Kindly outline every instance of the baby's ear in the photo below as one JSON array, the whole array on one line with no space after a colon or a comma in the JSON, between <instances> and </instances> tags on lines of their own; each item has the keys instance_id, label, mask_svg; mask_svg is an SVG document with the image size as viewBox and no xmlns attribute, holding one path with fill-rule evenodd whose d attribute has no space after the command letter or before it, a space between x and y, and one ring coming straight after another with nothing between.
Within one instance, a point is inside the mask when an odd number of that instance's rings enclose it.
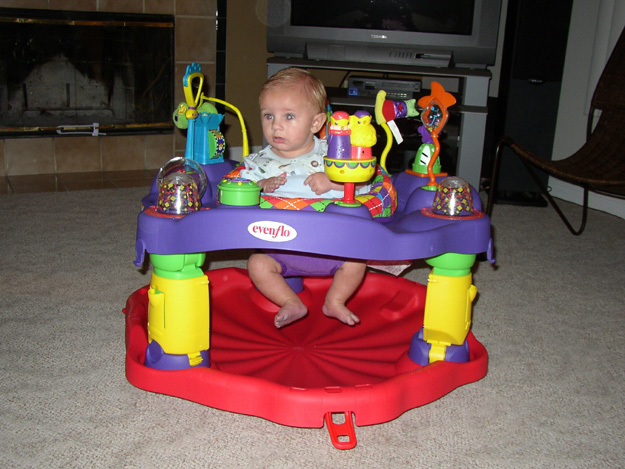
<instances>
[{"instance_id":1,"label":"baby's ear","mask_svg":"<svg viewBox=\"0 0 625 469\"><path fill-rule=\"evenodd\" d=\"M326 113L318 113L314 118L312 124L312 133L316 133L319 132L325 123L326 119Z\"/></svg>"}]
</instances>

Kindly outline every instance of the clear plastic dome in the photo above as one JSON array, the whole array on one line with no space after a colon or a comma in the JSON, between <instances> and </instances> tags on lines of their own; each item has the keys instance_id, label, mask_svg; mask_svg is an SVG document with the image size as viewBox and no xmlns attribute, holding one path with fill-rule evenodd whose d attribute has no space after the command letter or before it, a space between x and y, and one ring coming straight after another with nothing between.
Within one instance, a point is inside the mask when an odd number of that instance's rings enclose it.
<instances>
[{"instance_id":1,"label":"clear plastic dome","mask_svg":"<svg viewBox=\"0 0 625 469\"><path fill-rule=\"evenodd\" d=\"M438 187L432 207L432 212L439 215L452 216L467 216L474 215L473 199L470 186L464 179L457 177L449 177L442 180Z\"/></svg>"},{"instance_id":2,"label":"clear plastic dome","mask_svg":"<svg viewBox=\"0 0 625 469\"><path fill-rule=\"evenodd\" d=\"M157 211L169 214L185 214L193 212L197 210L201 207L201 198L205 191L207 186L207 178L201 166L195 161L181 157L177 157L170 160L167 164L162 167L157 176L157 185L159 189L159 193L157 201Z\"/></svg>"}]
</instances>

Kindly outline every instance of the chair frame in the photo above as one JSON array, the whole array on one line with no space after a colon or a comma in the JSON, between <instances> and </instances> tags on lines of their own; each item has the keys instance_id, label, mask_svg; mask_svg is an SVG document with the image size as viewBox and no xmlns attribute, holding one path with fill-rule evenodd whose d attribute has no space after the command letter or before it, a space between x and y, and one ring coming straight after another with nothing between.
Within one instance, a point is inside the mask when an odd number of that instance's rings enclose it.
<instances>
[{"instance_id":1,"label":"chair frame","mask_svg":"<svg viewBox=\"0 0 625 469\"><path fill-rule=\"evenodd\" d=\"M591 102L586 132L586 141L578 151L563 159L551 161L543 158L517 143L508 136L503 136L497 144L492 169L486 212L490 217L496 196L499 168L503 149L508 146L519 158L544 195L572 234L579 235L584 231L587 223L589 191L620 198L625 197L625 29L614 48L597 84ZM582 218L578 228L573 227L551 194L549 189L541 180L534 167L542 169L551 176L582 187L583 191ZM601 111L599 118L595 119L595 110Z\"/></svg>"},{"instance_id":2,"label":"chair frame","mask_svg":"<svg viewBox=\"0 0 625 469\"><path fill-rule=\"evenodd\" d=\"M583 184L583 194L582 217L579 227L576 229L569 221L553 197L551 196L549 188L545 185L533 167L531 163L519 155L519 158L539 188L541 192L547 199L572 234L579 235L584 231L587 222L588 202L589 187ZM497 188L496 180L497 182L502 150L507 146L511 148L518 155L515 149L516 143L511 138L504 136L499 141L496 148L496 154L491 177L491 184L487 202L486 213L491 216Z\"/></svg>"}]
</instances>

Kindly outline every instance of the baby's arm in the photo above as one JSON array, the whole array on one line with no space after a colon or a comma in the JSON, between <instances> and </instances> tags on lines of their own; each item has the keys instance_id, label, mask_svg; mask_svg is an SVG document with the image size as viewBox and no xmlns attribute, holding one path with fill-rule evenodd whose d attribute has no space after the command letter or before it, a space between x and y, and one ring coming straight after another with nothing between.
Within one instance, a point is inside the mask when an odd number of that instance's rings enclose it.
<instances>
[{"instance_id":1,"label":"baby's arm","mask_svg":"<svg viewBox=\"0 0 625 469\"><path fill-rule=\"evenodd\" d=\"M321 195L331 190L343 191L345 185L338 183L336 183L330 180L325 172L318 172L309 176L304 182L304 184L309 186L314 193L318 195ZM355 184L355 189L359 189L367 184Z\"/></svg>"},{"instance_id":2,"label":"baby's arm","mask_svg":"<svg viewBox=\"0 0 625 469\"><path fill-rule=\"evenodd\" d=\"M278 188L286 183L286 173L282 173L280 176L272 177L260 180L257 183L262 187L262 192L267 193L272 193Z\"/></svg>"},{"instance_id":3,"label":"baby's arm","mask_svg":"<svg viewBox=\"0 0 625 469\"><path fill-rule=\"evenodd\" d=\"M318 172L312 174L305 179L304 185L308 185L315 194L320 195L325 193L333 189L336 190L343 190L343 185L332 182L328 177L325 172Z\"/></svg>"}]
</instances>

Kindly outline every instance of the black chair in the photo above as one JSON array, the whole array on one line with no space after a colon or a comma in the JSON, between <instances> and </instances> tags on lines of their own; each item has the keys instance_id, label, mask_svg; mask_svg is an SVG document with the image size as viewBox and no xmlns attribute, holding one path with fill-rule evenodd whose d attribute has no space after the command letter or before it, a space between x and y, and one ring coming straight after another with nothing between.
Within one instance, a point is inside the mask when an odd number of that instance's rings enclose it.
<instances>
[{"instance_id":1,"label":"black chair","mask_svg":"<svg viewBox=\"0 0 625 469\"><path fill-rule=\"evenodd\" d=\"M553 161L543 158L517 143L507 136L502 137L497 144L486 210L487 215L491 215L497 187L497 179L502 149L507 146L518 156L533 178L544 195L573 234L578 235L584 231L587 219L589 191L616 197L625 198L625 30L621 35L601 75L592 97L587 129L587 141L578 151L564 159ZM582 221L578 229L573 227L551 195L549 190L538 176L534 167L540 168L553 177L583 187ZM595 110L600 110L601 114L593 130L593 115Z\"/></svg>"}]
</instances>

